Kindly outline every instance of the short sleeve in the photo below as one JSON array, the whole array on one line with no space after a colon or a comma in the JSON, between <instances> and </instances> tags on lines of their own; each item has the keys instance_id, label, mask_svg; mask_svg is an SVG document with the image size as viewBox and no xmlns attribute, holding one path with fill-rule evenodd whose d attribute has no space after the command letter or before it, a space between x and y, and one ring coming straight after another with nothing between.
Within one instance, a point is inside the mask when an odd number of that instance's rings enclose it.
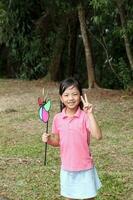
<instances>
[{"instance_id":1,"label":"short sleeve","mask_svg":"<svg viewBox=\"0 0 133 200\"><path fill-rule=\"evenodd\" d=\"M52 133L57 134L59 133L58 126L58 118L56 114L54 118L53 117L52 129Z\"/></svg>"}]
</instances>

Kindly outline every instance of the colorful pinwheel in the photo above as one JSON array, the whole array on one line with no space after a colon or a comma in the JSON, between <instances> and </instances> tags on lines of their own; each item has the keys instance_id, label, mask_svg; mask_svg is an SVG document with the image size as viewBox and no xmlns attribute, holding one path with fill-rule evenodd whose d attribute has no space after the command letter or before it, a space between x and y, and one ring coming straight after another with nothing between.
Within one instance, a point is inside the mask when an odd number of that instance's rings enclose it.
<instances>
[{"instance_id":1,"label":"colorful pinwheel","mask_svg":"<svg viewBox=\"0 0 133 200\"><path fill-rule=\"evenodd\" d=\"M40 98L39 96L38 100L39 108L38 114L39 112L39 117L45 124L46 122L46 133L48 133L48 124L49 116L49 112L51 105L51 101L49 100L47 101L43 99L45 98ZM46 165L46 159L47 147L47 143L45 143L45 154L44 165Z\"/></svg>"},{"instance_id":2,"label":"colorful pinwheel","mask_svg":"<svg viewBox=\"0 0 133 200\"><path fill-rule=\"evenodd\" d=\"M38 101L38 103L40 107L39 110L39 118L45 123L47 123L49 118L49 111L51 106L51 102L49 99L47 102L42 100L39 96Z\"/></svg>"}]
</instances>

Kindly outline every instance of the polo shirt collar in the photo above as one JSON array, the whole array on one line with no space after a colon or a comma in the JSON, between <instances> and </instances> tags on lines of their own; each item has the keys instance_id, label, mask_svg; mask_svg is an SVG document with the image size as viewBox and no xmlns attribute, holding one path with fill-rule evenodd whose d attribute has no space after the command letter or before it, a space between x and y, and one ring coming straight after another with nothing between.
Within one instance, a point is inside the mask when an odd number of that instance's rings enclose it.
<instances>
[{"instance_id":1,"label":"polo shirt collar","mask_svg":"<svg viewBox=\"0 0 133 200\"><path fill-rule=\"evenodd\" d=\"M81 108L79 107L73 117L79 117L81 112ZM62 111L62 118L67 118L68 116L67 117L65 110L66 112L66 108L65 107Z\"/></svg>"}]
</instances>

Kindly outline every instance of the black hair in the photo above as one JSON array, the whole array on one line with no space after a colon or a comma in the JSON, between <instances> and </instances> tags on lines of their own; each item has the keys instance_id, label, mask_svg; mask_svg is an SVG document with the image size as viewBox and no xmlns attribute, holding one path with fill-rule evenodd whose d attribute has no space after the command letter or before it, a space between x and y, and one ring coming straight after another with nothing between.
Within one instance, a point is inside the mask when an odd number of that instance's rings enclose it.
<instances>
[{"instance_id":1,"label":"black hair","mask_svg":"<svg viewBox=\"0 0 133 200\"><path fill-rule=\"evenodd\" d=\"M79 91L80 92L80 96L82 96L82 90L80 82L75 78L73 77L69 77L64 80L60 82L59 91L59 95L62 96L62 95L67 88L71 86L72 86L76 87ZM60 108L61 112L62 110L65 106L60 100ZM83 108L82 100L79 105L82 110Z\"/></svg>"}]
</instances>

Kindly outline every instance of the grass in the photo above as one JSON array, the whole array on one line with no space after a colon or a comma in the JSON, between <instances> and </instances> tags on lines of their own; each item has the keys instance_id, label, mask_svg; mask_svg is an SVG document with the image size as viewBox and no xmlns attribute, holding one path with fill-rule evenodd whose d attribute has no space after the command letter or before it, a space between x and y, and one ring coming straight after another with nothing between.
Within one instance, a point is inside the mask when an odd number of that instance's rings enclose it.
<instances>
[{"instance_id":1,"label":"grass","mask_svg":"<svg viewBox=\"0 0 133 200\"><path fill-rule=\"evenodd\" d=\"M59 111L58 98L58 93L56 84L52 83L46 83L42 81L32 81L32 82L12 80L1 80L0 81L0 160L0 197L3 196L13 200L63 200L59 193L59 174L60 166L59 149L48 146L47 157L47 165L44 167L44 146L41 141L41 136L46 127L38 118L38 111L37 98L41 95L41 91L44 83L46 88L49 88L49 96L53 102L50 115L49 130L51 130L52 119L55 113ZM92 139L91 144L91 149L97 169L103 185L97 196L96 200L133 200L132 185L132 174L133 136L133 125L132 121L133 117L133 101L131 96L119 91L115 94L111 91L105 94L102 94L94 90L93 92L86 92L91 103L95 104L95 114L103 132L103 140L97 142L96 140Z\"/></svg>"}]
</instances>

